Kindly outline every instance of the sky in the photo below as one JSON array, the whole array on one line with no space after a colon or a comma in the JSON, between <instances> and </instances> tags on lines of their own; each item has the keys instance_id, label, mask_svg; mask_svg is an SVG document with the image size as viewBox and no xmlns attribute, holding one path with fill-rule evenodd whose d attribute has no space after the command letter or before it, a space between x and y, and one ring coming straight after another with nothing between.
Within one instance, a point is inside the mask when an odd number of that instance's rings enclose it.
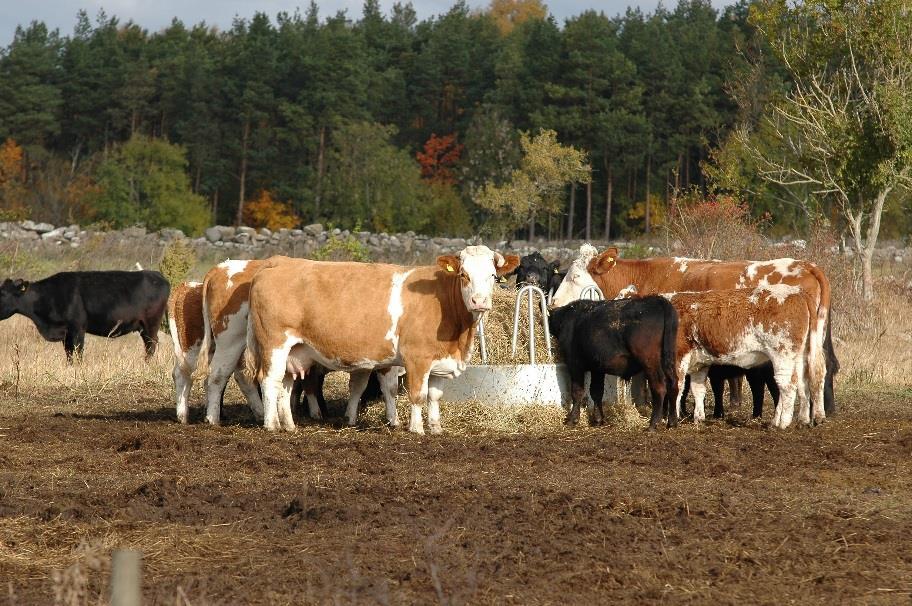
<instances>
[{"instance_id":1,"label":"sky","mask_svg":"<svg viewBox=\"0 0 912 606\"><path fill-rule=\"evenodd\" d=\"M26 25L35 20L42 21L52 29L57 28L63 36L71 34L76 21L76 12L81 9L86 10L91 20L103 9L110 16L117 16L121 22L132 20L151 32L162 30L177 16L185 25L193 25L203 21L220 29L228 29L235 16L249 18L256 12L263 12L273 18L280 12L293 12L299 7L303 13L309 4L309 0L0 0L0 47L6 48L12 40L17 25ZM660 0L545 0L550 12L560 21L589 9L600 10L611 16L623 13L629 5L638 6L646 13L654 11ZM333 15L344 8L352 18L360 17L363 0L317 0L321 17ZM419 20L444 13L454 4L455 0L411 0ZM471 8L487 6L488 0L466 0ZM387 13L395 0L380 0L381 8ZM729 3L723 0L711 0L717 9ZM665 6L674 7L678 0L665 0Z\"/></svg>"}]
</instances>

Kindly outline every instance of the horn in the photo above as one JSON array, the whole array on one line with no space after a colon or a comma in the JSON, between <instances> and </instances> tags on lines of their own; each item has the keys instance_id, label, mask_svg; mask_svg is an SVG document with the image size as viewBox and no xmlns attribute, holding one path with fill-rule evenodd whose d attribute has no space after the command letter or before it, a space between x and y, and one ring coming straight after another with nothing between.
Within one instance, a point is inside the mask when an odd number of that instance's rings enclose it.
<instances>
[{"instance_id":1,"label":"horn","mask_svg":"<svg viewBox=\"0 0 912 606\"><path fill-rule=\"evenodd\" d=\"M503 266L505 262L505 260L503 256L498 252L494 250L494 256L495 266L499 268Z\"/></svg>"}]
</instances>

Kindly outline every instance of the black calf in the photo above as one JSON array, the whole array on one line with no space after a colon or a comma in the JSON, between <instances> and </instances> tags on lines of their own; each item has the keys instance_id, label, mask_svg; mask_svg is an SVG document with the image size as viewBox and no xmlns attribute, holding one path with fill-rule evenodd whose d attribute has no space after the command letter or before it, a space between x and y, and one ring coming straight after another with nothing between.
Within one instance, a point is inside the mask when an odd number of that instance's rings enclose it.
<instances>
[{"instance_id":1,"label":"black calf","mask_svg":"<svg viewBox=\"0 0 912 606\"><path fill-rule=\"evenodd\" d=\"M574 426L578 421L581 404L584 398L584 374L591 372L590 393L595 404L594 424L602 424L604 420L602 405L605 373L628 379L638 372L644 372L649 383L653 405L649 429L655 429L661 419L664 407L668 410L668 426L676 426L678 419L674 403L677 397L676 344L678 321L677 312L664 297L650 296L637 299L602 301L579 300L552 311L549 316L550 331L558 342L562 358L567 365L571 381L572 408L564 422Z\"/></svg>"}]
</instances>

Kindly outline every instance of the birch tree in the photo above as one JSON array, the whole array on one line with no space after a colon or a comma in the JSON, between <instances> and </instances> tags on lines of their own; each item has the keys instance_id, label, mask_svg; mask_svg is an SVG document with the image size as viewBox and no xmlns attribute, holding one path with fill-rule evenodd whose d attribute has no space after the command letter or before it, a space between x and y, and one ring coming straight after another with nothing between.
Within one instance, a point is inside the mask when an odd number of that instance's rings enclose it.
<instances>
[{"instance_id":1,"label":"birch tree","mask_svg":"<svg viewBox=\"0 0 912 606\"><path fill-rule=\"evenodd\" d=\"M753 21L765 33L793 81L788 93L770 103L764 125L772 135L773 145L759 145L745 127L736 136L756 161L761 178L787 188L808 188L824 205L834 205L843 217L861 263L864 299L874 298L872 262L886 199L899 188L912 187L912 3L907 0L849 0L840 2L813 0L790 6L780 0L766 0L754 8Z\"/></svg>"}]
</instances>

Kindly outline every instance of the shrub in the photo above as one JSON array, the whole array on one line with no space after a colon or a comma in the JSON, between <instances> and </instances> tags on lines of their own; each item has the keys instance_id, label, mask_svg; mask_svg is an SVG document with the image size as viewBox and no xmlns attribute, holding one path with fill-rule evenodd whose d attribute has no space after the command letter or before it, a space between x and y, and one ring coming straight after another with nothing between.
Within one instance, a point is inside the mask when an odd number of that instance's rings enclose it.
<instances>
[{"instance_id":1,"label":"shrub","mask_svg":"<svg viewBox=\"0 0 912 606\"><path fill-rule=\"evenodd\" d=\"M713 195L705 197L697 191L691 191L675 197L671 203L665 225L670 250L680 250L686 256L710 259L761 259L765 257L766 243L759 230L768 217L759 220L752 217L747 204L727 195Z\"/></svg>"},{"instance_id":2,"label":"shrub","mask_svg":"<svg viewBox=\"0 0 912 606\"><path fill-rule=\"evenodd\" d=\"M190 271L196 262L196 254L192 247L188 245L186 241L182 239L174 240L164 248L159 266L159 270L167 279L172 289L187 279Z\"/></svg>"},{"instance_id":3,"label":"shrub","mask_svg":"<svg viewBox=\"0 0 912 606\"><path fill-rule=\"evenodd\" d=\"M351 261L366 262L370 261L370 253L367 247L354 237L350 235L345 236L337 235L330 235L327 241L312 254L313 259L321 261Z\"/></svg>"}]
</instances>

